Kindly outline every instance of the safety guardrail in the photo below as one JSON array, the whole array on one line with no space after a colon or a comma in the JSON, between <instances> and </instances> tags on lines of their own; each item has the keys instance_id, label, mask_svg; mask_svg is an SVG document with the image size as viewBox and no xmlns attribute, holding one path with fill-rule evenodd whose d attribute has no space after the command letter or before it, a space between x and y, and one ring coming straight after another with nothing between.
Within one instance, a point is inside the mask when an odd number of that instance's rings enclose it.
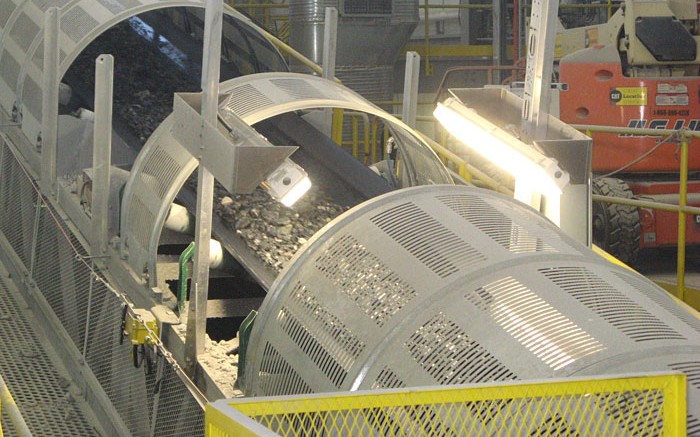
<instances>
[{"instance_id":1,"label":"safety guardrail","mask_svg":"<svg viewBox=\"0 0 700 437\"><path fill-rule=\"evenodd\" d=\"M131 434L140 435L158 425L173 435L200 436L203 430L203 409L206 399L159 338L158 334L124 293L113 287L97 268L96 263L101 256L91 257L50 199L44 196L14 146L4 134L0 134L0 204L16 206L10 211L6 208L0 212L0 250L7 254L14 252L15 267L24 274L22 284L28 287L44 310L53 314L62 327L61 331L66 341L65 347L81 361L81 374L86 375L86 381L98 382L119 417L118 422ZM138 322L142 334L150 340L137 345L124 335L129 320Z\"/></svg>"},{"instance_id":2,"label":"safety guardrail","mask_svg":"<svg viewBox=\"0 0 700 437\"><path fill-rule=\"evenodd\" d=\"M426 387L274 397L228 399L208 404L205 413L206 435L211 437L246 436L442 436L497 435L626 435L686 436L686 376L681 373L578 378L556 380L479 384L437 387Z\"/></svg>"},{"instance_id":3,"label":"safety guardrail","mask_svg":"<svg viewBox=\"0 0 700 437\"><path fill-rule=\"evenodd\" d=\"M591 199L595 201L626 205L635 207L674 212L678 214L677 266L677 277L676 296L682 301L688 303L685 283L686 245L687 225L686 218L687 214L700 214L700 208L688 206L688 176L689 144L691 138L700 138L700 132L692 131L686 128L677 130L617 127L609 126L579 125L571 125L577 129L584 132L591 138L593 132L604 133L613 133L621 135L654 136L660 136L671 137L680 144L679 161L679 170L680 174L679 181L679 205L636 199L632 199L593 195ZM697 307L697 303L691 306Z\"/></svg>"},{"instance_id":4,"label":"safety guardrail","mask_svg":"<svg viewBox=\"0 0 700 437\"><path fill-rule=\"evenodd\" d=\"M431 4L428 0L418 6L424 11L424 40L422 45L409 44L405 50L418 52L424 60L424 70L427 77L433 74L431 58L435 56L464 57L493 57L493 45L436 45L431 42L430 33L430 19L431 10L453 9L462 10L493 10L493 4ZM514 54L513 59L518 60L520 56L520 50L525 45L521 43L521 17L526 17L531 4L515 0L514 5L507 5L507 9L512 10L513 17L511 21L513 28L512 35L517 36L513 40L513 44L507 48ZM558 7L562 10L571 9L606 9L608 21L619 5L611 0L605 2L600 4L562 4Z\"/></svg>"},{"instance_id":5,"label":"safety guardrail","mask_svg":"<svg viewBox=\"0 0 700 437\"><path fill-rule=\"evenodd\" d=\"M10 420L15 434L21 437L32 437L32 434L19 409L11 393L2 376L0 374L0 417L5 414ZM3 437L3 429L0 425L0 437Z\"/></svg>"}]
</instances>

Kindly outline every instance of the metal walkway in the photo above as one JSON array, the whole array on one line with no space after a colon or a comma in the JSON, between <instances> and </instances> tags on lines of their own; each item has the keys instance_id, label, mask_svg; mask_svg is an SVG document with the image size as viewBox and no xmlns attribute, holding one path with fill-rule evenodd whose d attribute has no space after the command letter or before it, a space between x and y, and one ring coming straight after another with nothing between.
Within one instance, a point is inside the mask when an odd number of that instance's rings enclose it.
<instances>
[{"instance_id":1,"label":"metal walkway","mask_svg":"<svg viewBox=\"0 0 700 437\"><path fill-rule=\"evenodd\" d=\"M100 434L88 418L89 412L78 388L70 380L65 372L57 364L57 357L51 345L42 340L43 336L37 329L38 324L33 323L34 317L10 278L4 265L0 264L0 371L33 435L38 436L87 436ZM9 417L3 411L2 420L2 433L5 437L16 435Z\"/></svg>"}]
</instances>

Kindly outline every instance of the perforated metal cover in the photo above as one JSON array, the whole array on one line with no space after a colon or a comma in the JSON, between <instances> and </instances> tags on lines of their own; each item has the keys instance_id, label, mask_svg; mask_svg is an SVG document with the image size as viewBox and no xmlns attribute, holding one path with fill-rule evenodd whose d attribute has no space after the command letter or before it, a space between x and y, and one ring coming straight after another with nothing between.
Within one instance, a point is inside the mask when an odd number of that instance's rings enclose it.
<instances>
[{"instance_id":1,"label":"perforated metal cover","mask_svg":"<svg viewBox=\"0 0 700 437\"><path fill-rule=\"evenodd\" d=\"M203 1L199 0L68 0L48 1L34 0L30 1L2 0L0 4L0 104L9 113L15 112L21 119L23 132L32 142L36 140L41 130L43 92L42 87L43 65L44 15L48 8L55 6L60 7L59 54L60 65L59 78L63 76L80 52L101 34L115 24L123 20L148 11L172 7L204 7ZM256 28L249 19L231 8L227 7L225 13L235 18L240 22L249 24L251 28Z\"/></svg>"},{"instance_id":2,"label":"perforated metal cover","mask_svg":"<svg viewBox=\"0 0 700 437\"><path fill-rule=\"evenodd\" d=\"M451 182L450 176L435 154L417 134L402 122L349 89L332 81L313 76L293 73L276 72L254 74L235 78L220 84L220 93L229 95L221 106L223 111L231 112L250 125L284 113L315 108L340 108L373 114L384 121L402 149L412 153L404 158L416 175L414 184ZM124 192L121 214L121 234L125 242L124 248L130 265L138 274L148 269L150 284L156 285L155 267L158 243L167 213L177 194L197 165L197 161L174 137L170 130L175 118L169 116L161 124L144 146L132 168L131 175Z\"/></svg>"},{"instance_id":3,"label":"perforated metal cover","mask_svg":"<svg viewBox=\"0 0 700 437\"><path fill-rule=\"evenodd\" d=\"M330 223L309 242L276 281L261 308L251 338L243 385L250 396L480 382L669 370L684 371L690 379L688 412L700 411L700 333L697 320L660 288L632 271L610 264L566 235L533 210L496 193L464 186L432 186L400 190L361 204Z\"/></svg>"}]
</instances>

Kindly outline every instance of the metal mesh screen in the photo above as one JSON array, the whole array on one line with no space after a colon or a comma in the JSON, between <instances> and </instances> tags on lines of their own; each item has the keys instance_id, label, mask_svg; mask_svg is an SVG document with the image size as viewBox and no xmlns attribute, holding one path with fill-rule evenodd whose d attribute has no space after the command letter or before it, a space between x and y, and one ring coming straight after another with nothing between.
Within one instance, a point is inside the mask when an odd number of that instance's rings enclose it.
<instances>
[{"instance_id":1,"label":"metal mesh screen","mask_svg":"<svg viewBox=\"0 0 700 437\"><path fill-rule=\"evenodd\" d=\"M272 402L266 398L220 400L207 407L207 427L213 435L222 436L253 435L305 436L329 435L338 436L462 436L466 435L571 436L605 435L610 436L684 436L686 428L683 415L674 413L685 411L684 375L655 375L600 379L570 380L478 386L457 386L453 388L421 388L389 390L290 397Z\"/></svg>"},{"instance_id":2,"label":"metal mesh screen","mask_svg":"<svg viewBox=\"0 0 700 437\"><path fill-rule=\"evenodd\" d=\"M35 221L37 196L30 183L26 179L21 168L16 160L12 159L9 149L4 144L0 153L0 193L0 230L6 237L26 268L29 268L31 260L31 244ZM11 159L3 159L4 156Z\"/></svg>"},{"instance_id":3,"label":"metal mesh screen","mask_svg":"<svg viewBox=\"0 0 700 437\"><path fill-rule=\"evenodd\" d=\"M74 346L84 357L88 368L95 376L130 432L136 436L190 436L203 435L203 410L197 399L189 390L177 365L160 345L152 351L152 367L144 362L138 369L134 364L131 345L127 340L121 345L121 324L126 299L107 283L92 267L85 251L79 240L62 220L52 206L37 195L38 191L9 148L4 143L0 149L0 230L6 236L39 290L72 340ZM73 435L86 435L79 431Z\"/></svg>"},{"instance_id":4,"label":"metal mesh screen","mask_svg":"<svg viewBox=\"0 0 700 437\"><path fill-rule=\"evenodd\" d=\"M0 335L2 339L2 352L0 356L0 372L5 380L29 428L34 435L69 436L86 436L94 434L92 428L80 409L76 408L68 396L68 389L51 362L35 331L25 317L15 293L11 293L5 278L6 274L0 265ZM7 414L3 414L1 435L8 437L17 435ZM72 420L64 420L68 416Z\"/></svg>"}]
</instances>

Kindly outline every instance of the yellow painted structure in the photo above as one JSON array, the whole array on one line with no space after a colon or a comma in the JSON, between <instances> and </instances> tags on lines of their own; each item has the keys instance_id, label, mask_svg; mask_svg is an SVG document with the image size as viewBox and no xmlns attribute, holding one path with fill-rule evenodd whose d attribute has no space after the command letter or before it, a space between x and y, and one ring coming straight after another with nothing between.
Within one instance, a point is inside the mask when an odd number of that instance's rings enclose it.
<instances>
[{"instance_id":1,"label":"yellow painted structure","mask_svg":"<svg viewBox=\"0 0 700 437\"><path fill-rule=\"evenodd\" d=\"M257 436L315 436L319 435L352 436L534 435L555 435L568 430L579 435L645 435L686 436L686 377L682 374L656 374L652 375L557 380L402 389L221 400L207 405L205 419L206 435L210 437Z\"/></svg>"}]
</instances>

